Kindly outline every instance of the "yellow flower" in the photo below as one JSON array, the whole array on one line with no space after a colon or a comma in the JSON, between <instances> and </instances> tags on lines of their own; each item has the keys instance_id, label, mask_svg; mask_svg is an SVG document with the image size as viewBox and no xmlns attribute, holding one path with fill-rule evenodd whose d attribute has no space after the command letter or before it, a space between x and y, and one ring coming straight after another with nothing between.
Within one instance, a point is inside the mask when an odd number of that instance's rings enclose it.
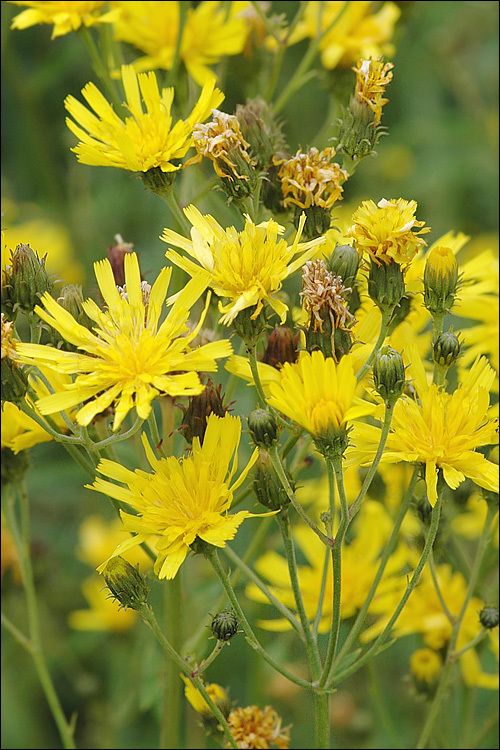
<instances>
[{"instance_id":1,"label":"yellow flower","mask_svg":"<svg viewBox=\"0 0 500 750\"><path fill-rule=\"evenodd\" d=\"M381 552L387 543L393 528L392 518L379 502L366 499L353 524L354 536L351 543L344 548L342 562L341 618L350 618L363 606L377 571ZM307 561L306 565L298 565L298 578L307 617L311 621L315 619L324 572L325 547L315 534L303 524L294 529L294 535ZM271 591L284 605L295 611L295 601L290 582L286 560L275 551L268 551L256 561L255 568L259 575L269 582ZM404 590L405 580L399 573L411 557L411 553L406 544L402 541L398 548L389 559L375 601L381 592L395 591L395 596ZM333 602L333 584L331 574L327 576L319 629L320 633L329 632ZM258 623L261 628L272 631L284 631L291 628L289 620L281 619L262 620ZM255 584L249 584L246 589L247 596L255 601L269 603L266 597Z\"/></svg>"},{"instance_id":2,"label":"yellow flower","mask_svg":"<svg viewBox=\"0 0 500 750\"><path fill-rule=\"evenodd\" d=\"M419 235L429 232L430 228L424 226L425 222L417 220L414 215L417 208L416 201L408 201L401 199L391 200L382 199L377 205L372 201L363 201L362 206L355 211L352 217L352 225L347 232L347 236L354 238L359 251L365 252L378 264L395 262L399 264L407 264L411 262L421 247L427 244Z\"/></svg>"},{"instance_id":3,"label":"yellow flower","mask_svg":"<svg viewBox=\"0 0 500 750\"><path fill-rule=\"evenodd\" d=\"M395 2L384 2L376 13L372 12L372 2L366 1L347 3L343 1L330 0L326 2L309 2L306 7L303 19L298 25L291 39L291 44L307 36L313 39L318 38L318 31L325 32L321 39L319 47L323 66L328 69L333 69L339 64L346 67L352 65L359 59L390 57L394 54L394 46L391 42L394 32L394 28L401 12Z\"/></svg>"},{"instance_id":4,"label":"yellow flower","mask_svg":"<svg viewBox=\"0 0 500 750\"><path fill-rule=\"evenodd\" d=\"M451 523L451 527L453 531L466 539L471 540L478 539L482 532L487 515L488 507L481 492L476 490L469 497L463 511L457 514L453 519ZM498 547L499 545L499 518L498 511L492 523L491 541Z\"/></svg>"},{"instance_id":5,"label":"yellow flower","mask_svg":"<svg viewBox=\"0 0 500 750\"><path fill-rule=\"evenodd\" d=\"M306 209L316 206L329 210L337 200L342 200L343 184L349 177L348 173L332 160L336 153L335 148L329 147L319 152L317 148L313 147L303 154L300 150L292 157L284 161L279 160L276 164L281 164L278 177L281 181L281 187L284 198L284 207L293 205Z\"/></svg>"},{"instance_id":6,"label":"yellow flower","mask_svg":"<svg viewBox=\"0 0 500 750\"><path fill-rule=\"evenodd\" d=\"M451 636L452 626L438 596L428 565L424 568L419 582L394 625L393 636L399 638L416 633L421 634L427 647L438 651L446 646ZM461 573L452 570L449 564L436 565L436 576L441 594L450 614L456 618L461 610L467 593L467 582ZM475 685L491 689L498 689L498 675L488 674L482 670L478 654L474 649L470 649L458 658L465 683L469 686ZM458 636L456 647L457 652L470 643L482 630L478 614L484 605L477 597L472 597L467 605ZM374 601L371 611L381 615L378 621L363 633L362 640L369 641L379 635L385 627L399 601L398 592L387 592Z\"/></svg>"},{"instance_id":7,"label":"yellow flower","mask_svg":"<svg viewBox=\"0 0 500 750\"><path fill-rule=\"evenodd\" d=\"M335 436L342 432L348 421L373 412L376 406L356 397L357 383L351 355L345 355L337 365L332 358L325 358L321 351L317 350L312 352L300 351L297 363L285 363L279 372L279 379L268 383L266 399L269 404L304 428L315 438L320 438L324 435Z\"/></svg>"},{"instance_id":8,"label":"yellow flower","mask_svg":"<svg viewBox=\"0 0 500 750\"><path fill-rule=\"evenodd\" d=\"M212 716L212 711L199 691L185 675L181 674L181 677L185 683L185 696L194 710L203 715L208 716ZM215 683L205 684L206 691L215 704L229 705L229 698L226 691L219 685Z\"/></svg>"},{"instance_id":9,"label":"yellow flower","mask_svg":"<svg viewBox=\"0 0 500 750\"><path fill-rule=\"evenodd\" d=\"M239 748L253 748L257 749L277 747L281 750L287 750L290 742L289 727L282 728L281 724L282 720L270 705L262 709L254 705L245 708L241 707L232 710L227 719L228 726ZM231 747L227 743L225 747Z\"/></svg>"},{"instance_id":10,"label":"yellow flower","mask_svg":"<svg viewBox=\"0 0 500 750\"><path fill-rule=\"evenodd\" d=\"M383 97L385 91L385 87L389 84L393 77L392 70L394 66L391 62L384 63L379 60L367 60L363 59L357 61L357 67L353 68L356 73L357 80L355 91L355 96L358 101L363 102L372 110L375 116L373 125L377 126L380 122L382 112L382 108L389 100Z\"/></svg>"},{"instance_id":11,"label":"yellow flower","mask_svg":"<svg viewBox=\"0 0 500 750\"><path fill-rule=\"evenodd\" d=\"M190 344L197 336L203 322L207 306L196 328L191 332L186 324L190 309L206 288L206 278L198 276L183 289L163 322L159 322L172 270L163 268L152 288L141 279L136 253L126 253L125 258L126 293L116 287L111 265L107 259L95 264L96 278L107 308L104 312L89 298L83 304L86 313L96 324L92 332L81 325L48 294L41 297L46 309L36 307L37 314L80 351L73 352L63 351L47 346L20 343L17 347L19 357L24 363L48 366L62 373L77 375L75 381L62 392L47 396L37 401L37 408L43 415L63 411L85 402L76 415L77 423L86 426L99 414L115 403L114 431L118 428L129 411L135 406L139 419L147 419L151 412L153 399L161 393L176 396L198 395L204 390L198 371L216 371L216 359L230 355L233 350L228 340L215 341L191 350Z\"/></svg>"},{"instance_id":12,"label":"yellow flower","mask_svg":"<svg viewBox=\"0 0 500 750\"><path fill-rule=\"evenodd\" d=\"M196 8L189 7L183 29L179 55L191 77L201 85L215 77L209 66L216 64L223 56L239 54L243 50L247 35L247 27L243 19L238 17L232 7L227 11L222 2L200 2ZM112 3L122 10L115 23L115 35L117 39L131 44L146 54L134 63L135 70L172 69L180 27L180 2L139 2L127 0L128 1ZM239 4L231 2L231 7Z\"/></svg>"},{"instance_id":13,"label":"yellow flower","mask_svg":"<svg viewBox=\"0 0 500 750\"><path fill-rule=\"evenodd\" d=\"M190 240L166 228L161 239L187 251L211 276L210 285L218 296L230 299L226 306L219 302L219 311L224 313L220 321L229 326L241 310L255 306L251 319L257 318L266 300L284 324L288 307L275 295L282 288L282 282L314 254L316 248L325 241L322 237L305 243L299 243L305 220L303 215L294 242L289 246L284 238L280 237L285 229L272 219L256 225L247 217L244 230L238 233L233 226L224 230L211 215L204 216L192 205L185 208L184 212L193 226ZM169 248L165 256L192 276L200 271L200 266ZM296 260L291 258L300 253Z\"/></svg>"},{"instance_id":14,"label":"yellow flower","mask_svg":"<svg viewBox=\"0 0 500 750\"><path fill-rule=\"evenodd\" d=\"M429 648L420 648L411 655L410 662L410 671L418 683L424 683L431 686L435 682L441 671L442 665L442 659L438 652Z\"/></svg>"},{"instance_id":15,"label":"yellow flower","mask_svg":"<svg viewBox=\"0 0 500 750\"><path fill-rule=\"evenodd\" d=\"M1 425L1 445L10 449L16 454L40 443L52 441L52 436L37 422L12 403L6 402L3 406ZM40 367L41 372L45 380L49 382L51 388L57 393L61 393L71 382L71 376L58 373L48 368ZM44 381L34 373L30 373L28 380L31 387L39 399L46 397L51 393ZM68 433L68 426L60 415L56 414L52 418L53 423L61 433ZM30 407L39 412L35 404L28 396L26 400ZM71 411L68 416L72 420L75 414Z\"/></svg>"},{"instance_id":16,"label":"yellow flower","mask_svg":"<svg viewBox=\"0 0 500 750\"><path fill-rule=\"evenodd\" d=\"M487 418L489 403L489 390L496 375L484 357L477 360L457 389L451 395L434 384L429 385L423 364L414 345L409 345L406 352L410 362L409 372L418 397L413 398L403 395L395 405L391 428L382 460L390 463L402 461L424 464L428 499L432 506L436 504L438 471L442 470L444 481L454 490L468 477L481 486L494 492L498 490L498 466L487 460L476 448L496 443L496 422ZM371 425L357 423L353 440L356 447L350 450L352 456L362 465L368 465L374 457L379 442L380 428Z\"/></svg>"},{"instance_id":17,"label":"yellow flower","mask_svg":"<svg viewBox=\"0 0 500 750\"><path fill-rule=\"evenodd\" d=\"M82 609L71 612L68 617L68 623L74 630L95 631L107 631L117 633L129 630L135 623L137 619L137 612L130 608L119 608L116 601L109 593L100 576L94 575L84 580L81 585L82 592L89 605L89 609Z\"/></svg>"},{"instance_id":18,"label":"yellow flower","mask_svg":"<svg viewBox=\"0 0 500 750\"><path fill-rule=\"evenodd\" d=\"M95 568L111 555L118 544L131 537L124 530L123 525L118 517L109 521L98 515L90 515L85 518L79 529L79 543L77 549L77 557L87 564ZM152 567L152 560L141 546L137 546L124 553L122 557L133 566L139 564L141 573Z\"/></svg>"},{"instance_id":19,"label":"yellow flower","mask_svg":"<svg viewBox=\"0 0 500 750\"><path fill-rule=\"evenodd\" d=\"M242 484L258 453L257 448L237 481L229 485L236 471L236 459L241 433L241 420L228 414L221 418L213 414L207 418L207 427L202 446L197 437L193 438L192 452L184 460L173 457L156 459L145 435L142 440L148 460L153 470L151 475L139 470L133 472L110 460L102 460L98 466L98 472L127 486L123 487L111 482L98 478L90 488L124 502L137 511L138 515L120 512L126 530L136 535L123 543L114 550L113 556L120 555L129 548L155 537L155 544L158 554L154 569L159 578L174 578L194 541L199 538L214 546L224 547L227 540L232 539L243 520L250 516L271 514L254 514L244 510L232 515L227 513L231 505L234 491Z\"/></svg>"},{"instance_id":20,"label":"yellow flower","mask_svg":"<svg viewBox=\"0 0 500 750\"><path fill-rule=\"evenodd\" d=\"M53 24L52 38L63 35L80 28L82 24L86 27L102 22L111 22L116 15L113 11L99 16L100 9L105 4L103 0L94 2L82 1L38 1L28 2L17 0L8 0L13 4L21 6L28 6L28 9L13 18L11 28L24 29L40 23Z\"/></svg>"},{"instance_id":21,"label":"yellow flower","mask_svg":"<svg viewBox=\"0 0 500 750\"><path fill-rule=\"evenodd\" d=\"M190 115L184 120L180 119L172 126L173 119L171 112L174 95L174 88L159 89L155 74L151 72L137 75L133 67L124 65L120 70L127 101L125 105L131 114L124 120L114 112L112 107L94 84L89 82L81 92L94 113L72 96L66 97L65 106L72 118L66 118L67 126L81 140L73 150L81 163L97 166L112 166L136 172L146 172L157 167L164 173L177 171L181 166L172 162L183 158L193 143L192 132L195 124L204 120L211 114L211 109L218 106L224 98L223 94L215 88L213 77L204 85L199 98Z\"/></svg>"}]
</instances>

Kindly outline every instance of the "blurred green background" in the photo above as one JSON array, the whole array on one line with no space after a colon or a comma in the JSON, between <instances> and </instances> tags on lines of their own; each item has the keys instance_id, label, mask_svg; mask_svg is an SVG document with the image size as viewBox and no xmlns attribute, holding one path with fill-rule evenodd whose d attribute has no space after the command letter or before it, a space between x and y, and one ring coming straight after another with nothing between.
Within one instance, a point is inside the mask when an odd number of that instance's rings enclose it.
<instances>
[{"instance_id":1,"label":"blurred green background","mask_svg":"<svg viewBox=\"0 0 500 750\"><path fill-rule=\"evenodd\" d=\"M362 200L400 197L418 201L417 216L432 228L431 242L449 230L496 239L498 228L498 2L403 2L395 39L394 73L382 119L389 134L380 140L377 157L364 160L345 188L345 203L355 206ZM71 272L93 292L92 262L103 257L118 232L139 251L143 273L150 280L163 263L165 246L158 238L166 225L179 229L160 198L145 191L140 180L126 171L80 165L69 149L76 141L65 125L63 100L69 93L79 98L82 87L95 78L81 39L71 34L52 41L47 25L10 32L10 20L20 9L2 1L2 226L8 227L42 217L54 221L65 230L77 265ZM85 605L79 586L91 570L75 557L79 525L92 512L114 517L101 497L84 489L85 478L61 448L49 443L33 449L28 479L32 501L33 553L45 643L49 664L67 715L78 709L77 745L83 748L149 748L157 746L158 687L162 676L156 643L142 625L121 634L71 631L67 623L68 613ZM410 747L423 718L424 706L416 701L400 678L412 646L408 639L391 647L391 660L379 656L370 675L363 670L347 682L335 699L336 746L345 748ZM29 657L11 637L2 633L2 748L60 748L60 743ZM239 637L226 649L217 664L217 681L232 687L239 704L271 702L287 723L293 723L293 748L307 743L309 705L288 686L275 679ZM281 114L290 148L328 145L314 140L324 129L331 76L321 71L290 102ZM211 606L219 590L194 559L185 568L187 622L201 618ZM11 619L23 626L25 615L22 593L9 572L2 584L3 604ZM221 108L230 113L241 99L241 60L228 62L227 99ZM289 652L290 636L263 634L263 642L276 659ZM302 43L288 50L281 83L286 82L305 51ZM186 707L188 747L200 747L201 738L193 712ZM482 692L479 714L489 717L498 695ZM249 521L238 533L234 548L244 551L253 530ZM478 747L497 747L498 738L494 727ZM199 208L215 212L221 204L208 195ZM298 3L272 3L278 12L291 12ZM442 718L453 733L456 716L452 711ZM257 604L248 603L250 618L258 612ZM385 715L384 701L391 706L391 717ZM465 710L458 697L454 712ZM222 224L226 216L215 215Z\"/></svg>"}]
</instances>

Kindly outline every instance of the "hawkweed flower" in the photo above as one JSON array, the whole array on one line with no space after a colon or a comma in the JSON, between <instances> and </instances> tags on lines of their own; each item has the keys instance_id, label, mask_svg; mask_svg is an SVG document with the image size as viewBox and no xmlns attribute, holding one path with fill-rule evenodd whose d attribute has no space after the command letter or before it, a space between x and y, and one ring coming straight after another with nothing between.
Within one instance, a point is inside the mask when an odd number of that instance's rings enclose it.
<instances>
[{"instance_id":1,"label":"hawkweed flower","mask_svg":"<svg viewBox=\"0 0 500 750\"><path fill-rule=\"evenodd\" d=\"M202 215L192 204L183 210L193 227L190 240L166 228L160 239L184 250L197 261L199 265L169 248L166 257L192 276L200 272L200 266L210 274L210 285L218 296L230 300L227 304L219 303L219 311L223 314L220 322L229 326L243 309L254 308L250 319L255 320L259 315L266 301L284 324L288 309L287 305L276 297L284 280L294 272L315 253L316 248L325 241L321 238L304 243L299 242L305 220L304 216L291 246L282 236L285 229L272 219L256 225L247 216L244 231L238 232L233 226L224 230L211 215Z\"/></svg>"},{"instance_id":2,"label":"hawkweed flower","mask_svg":"<svg viewBox=\"0 0 500 750\"><path fill-rule=\"evenodd\" d=\"M8 0L13 4L20 6L27 6L28 9L15 16L12 22L11 28L24 29L37 24L53 24L52 39L78 29L83 25L89 27L97 23L113 21L116 17L116 10L101 15L100 11L105 4L104 0L91 2L87 1L64 2L52 1L40 1L28 2L17 0Z\"/></svg>"},{"instance_id":3,"label":"hawkweed flower","mask_svg":"<svg viewBox=\"0 0 500 750\"><path fill-rule=\"evenodd\" d=\"M160 316L167 292L172 269L163 268L152 288L141 280L138 258L134 253L125 255L126 292L116 286L111 265L107 259L97 262L94 267L98 284L106 306L105 311L89 298L84 303L84 310L95 323L93 332L82 326L47 293L43 298L45 309L37 307L35 311L47 323L58 331L77 351L61 351L52 347L32 344L18 344L18 357L26 363L47 366L62 373L77 375L75 381L62 391L40 399L36 405L42 415L63 411L83 403L76 413L77 423L86 427L98 414L115 404L115 415L113 429L117 430L130 410L135 407L138 417L146 420L151 412L153 399L161 393L176 397L200 394L204 388L198 372L216 370L216 359L231 355L231 345L227 340L217 341L192 349L190 344L197 335L203 322L207 306L196 328L191 331L186 324L190 309L207 287L206 277L197 276L180 293L165 320L160 325Z\"/></svg>"},{"instance_id":4,"label":"hawkweed flower","mask_svg":"<svg viewBox=\"0 0 500 750\"><path fill-rule=\"evenodd\" d=\"M364 252L378 265L395 262L401 265L409 264L416 255L419 250L427 244L420 235L430 232L430 227L424 227L425 222L417 220L415 216L417 205L415 201L408 201L401 199L391 200L381 199L377 205L372 201L363 201L362 206L355 211L352 217L352 224L347 231L347 235L355 240L358 250Z\"/></svg>"},{"instance_id":5,"label":"hawkweed flower","mask_svg":"<svg viewBox=\"0 0 500 750\"><path fill-rule=\"evenodd\" d=\"M222 57L239 54L243 51L248 32L247 26L243 18L238 17L239 3L233 3L228 11L221 2L201 2L194 8L189 7L183 28L179 56L193 80L202 85L216 77L210 67L220 61ZM174 62L178 38L180 31L180 2L127 1L114 3L121 11L114 24L115 38L131 44L146 54L134 62L135 69L139 71L152 70L160 68L170 70Z\"/></svg>"},{"instance_id":6,"label":"hawkweed flower","mask_svg":"<svg viewBox=\"0 0 500 750\"><path fill-rule=\"evenodd\" d=\"M197 124L193 131L193 139L198 156L190 160L189 164L199 160L203 157L210 159L217 175L221 178L222 186L229 197L235 200L242 199L252 194L257 185L258 177L255 167L257 160L249 154L250 145L243 137L237 117L214 109L212 122L204 124Z\"/></svg>"},{"instance_id":7,"label":"hawkweed flower","mask_svg":"<svg viewBox=\"0 0 500 750\"><path fill-rule=\"evenodd\" d=\"M181 677L185 684L185 696L192 708L203 716L209 718L213 717L212 711L205 699L200 692L186 676L181 673ZM224 716L228 716L230 709L230 700L227 691L221 686L215 683L211 683L204 686L209 696L222 712Z\"/></svg>"},{"instance_id":8,"label":"hawkweed flower","mask_svg":"<svg viewBox=\"0 0 500 750\"><path fill-rule=\"evenodd\" d=\"M282 728L282 720L277 713L270 705L262 709L256 705L245 707L239 707L231 711L227 719L228 726L239 748L278 748L282 750L288 750L290 741L290 726ZM224 747L231 747L227 743Z\"/></svg>"},{"instance_id":9,"label":"hawkweed flower","mask_svg":"<svg viewBox=\"0 0 500 750\"><path fill-rule=\"evenodd\" d=\"M153 570L159 578L174 578L195 540L200 539L210 545L223 548L228 540L233 539L238 528L245 518L261 515L242 510L232 515L228 514L235 490L242 484L258 456L256 449L237 480L231 485L231 481L236 471L236 458L241 436L241 420L228 414L221 418L213 414L207 419L207 427L202 446L198 438L194 436L191 454L182 460L172 457L157 460L144 434L142 440L153 473L147 473L141 470L132 471L113 461L103 460L98 465L98 473L115 481L98 478L90 488L127 503L138 515L120 511L125 530L135 535L116 547L112 556L120 555L131 547L153 538L158 555Z\"/></svg>"},{"instance_id":10,"label":"hawkweed flower","mask_svg":"<svg viewBox=\"0 0 500 750\"><path fill-rule=\"evenodd\" d=\"M224 98L223 94L217 89L213 78L206 82L190 115L185 120L179 119L174 125L171 112L174 95L174 88L165 88L160 91L154 72L137 74L132 66L123 65L121 69L121 77L126 97L125 106L131 114L123 119L119 116L94 84L90 82L81 91L90 109L83 105L74 96L67 96L65 106L71 117L66 118L66 124L80 142L72 149L81 163L96 166L109 166L147 174L151 169L167 174L181 169L176 160L182 159L193 144L192 132L195 124L203 121L210 115L212 108L218 106Z\"/></svg>"},{"instance_id":11,"label":"hawkweed flower","mask_svg":"<svg viewBox=\"0 0 500 750\"><path fill-rule=\"evenodd\" d=\"M312 435L318 450L324 454L339 449L341 454L347 445L347 425L351 420L373 412L375 406L356 397L357 383L351 356L345 355L337 365L332 357L325 357L321 351L317 350L310 353L301 350L296 364L285 363L279 372L277 381L270 381L266 387L266 399L269 404L301 426Z\"/></svg>"},{"instance_id":12,"label":"hawkweed flower","mask_svg":"<svg viewBox=\"0 0 500 750\"><path fill-rule=\"evenodd\" d=\"M391 427L382 460L392 463L402 461L424 465L428 500L433 508L437 500L438 471L441 471L445 482L451 489L455 489L468 477L478 485L494 492L498 490L498 465L487 460L476 448L493 444L497 441L497 426L494 420L488 419L489 391L496 375L485 358L478 359L455 391L451 395L433 383L429 385L422 361L415 345L408 345L407 354L411 361L409 370L416 393L415 398L403 394L395 405ZM380 429L372 425L357 423L354 441L356 447L353 454L361 465L369 465L375 455L380 435Z\"/></svg>"},{"instance_id":13,"label":"hawkweed flower","mask_svg":"<svg viewBox=\"0 0 500 750\"><path fill-rule=\"evenodd\" d=\"M356 74L356 84L354 96L360 102L366 104L372 111L374 116L373 125L378 126L380 122L382 113L382 107L389 101L384 97L385 87L391 82L393 75L392 70L394 66L391 62L384 63L379 60L358 60L357 65L353 69Z\"/></svg>"},{"instance_id":14,"label":"hawkweed flower","mask_svg":"<svg viewBox=\"0 0 500 750\"><path fill-rule=\"evenodd\" d=\"M426 695L432 695L435 691L443 664L440 654L436 651L430 648L421 648L414 652L410 658L410 673L417 691Z\"/></svg>"}]
</instances>

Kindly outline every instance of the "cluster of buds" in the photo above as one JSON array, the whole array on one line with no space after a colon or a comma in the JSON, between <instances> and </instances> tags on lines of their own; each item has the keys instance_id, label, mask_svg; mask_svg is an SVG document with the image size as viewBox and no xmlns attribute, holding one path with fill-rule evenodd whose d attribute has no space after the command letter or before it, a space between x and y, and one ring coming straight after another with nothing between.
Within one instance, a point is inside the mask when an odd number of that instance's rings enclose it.
<instances>
[{"instance_id":1,"label":"cluster of buds","mask_svg":"<svg viewBox=\"0 0 500 750\"><path fill-rule=\"evenodd\" d=\"M394 66L391 62L384 63L380 60L370 60L358 60L357 66L351 69L356 73L356 87L347 109L341 121L337 138L339 151L348 156L354 161L358 161L364 157L373 153L381 133L380 121L383 107L389 100L384 97L385 87L391 82L393 75L392 70Z\"/></svg>"}]
</instances>

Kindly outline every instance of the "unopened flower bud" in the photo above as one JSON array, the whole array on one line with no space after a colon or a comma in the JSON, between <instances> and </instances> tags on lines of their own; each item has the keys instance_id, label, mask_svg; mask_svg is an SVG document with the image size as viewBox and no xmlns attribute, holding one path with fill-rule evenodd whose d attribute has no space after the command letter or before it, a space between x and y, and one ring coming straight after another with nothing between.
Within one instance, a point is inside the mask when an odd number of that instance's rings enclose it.
<instances>
[{"instance_id":1,"label":"unopened flower bud","mask_svg":"<svg viewBox=\"0 0 500 750\"><path fill-rule=\"evenodd\" d=\"M295 363L298 355L297 350L299 334L294 336L290 328L283 326L276 326L268 337L268 342L261 361L279 369L285 362Z\"/></svg>"},{"instance_id":2,"label":"unopened flower bud","mask_svg":"<svg viewBox=\"0 0 500 750\"><path fill-rule=\"evenodd\" d=\"M486 606L479 612L479 619L482 626L487 629L492 629L499 626L499 611L498 607L490 606Z\"/></svg>"},{"instance_id":3,"label":"unopened flower bud","mask_svg":"<svg viewBox=\"0 0 500 750\"><path fill-rule=\"evenodd\" d=\"M450 331L439 334L433 345L433 358L436 365L445 368L451 367L457 360L460 354L461 348L461 344L457 336L452 332Z\"/></svg>"},{"instance_id":4,"label":"unopened flower bud","mask_svg":"<svg viewBox=\"0 0 500 750\"><path fill-rule=\"evenodd\" d=\"M247 418L248 426L252 439L257 446L261 448L268 449L276 443L278 438L278 429L276 421L273 415L270 411L262 409L254 409Z\"/></svg>"},{"instance_id":5,"label":"unopened flower bud","mask_svg":"<svg viewBox=\"0 0 500 750\"><path fill-rule=\"evenodd\" d=\"M159 167L153 167L150 169L139 174L145 187L152 192L157 194L162 197L169 195L172 191L173 183L176 175L176 171L170 172L165 172Z\"/></svg>"},{"instance_id":6,"label":"unopened flower bud","mask_svg":"<svg viewBox=\"0 0 500 750\"><path fill-rule=\"evenodd\" d=\"M272 131L274 124L269 104L259 96L257 99L247 101L245 105L237 105L235 112L243 137L250 145L251 152L256 158L256 167L260 170L266 170L271 163L273 155L278 145ZM277 130L278 141L281 141L281 135Z\"/></svg>"},{"instance_id":7,"label":"unopened flower bud","mask_svg":"<svg viewBox=\"0 0 500 750\"><path fill-rule=\"evenodd\" d=\"M279 510L289 503L290 501L286 492L274 469L271 458L268 452L264 450L260 450L254 469L254 476L253 487L257 500L263 505L271 510ZM289 481L293 486L293 482L289 476Z\"/></svg>"},{"instance_id":8,"label":"unopened flower bud","mask_svg":"<svg viewBox=\"0 0 500 750\"><path fill-rule=\"evenodd\" d=\"M89 330L96 324L86 313L83 306L84 298L82 288L80 285L67 284L62 288L57 301L65 310L67 310L78 323ZM77 348L72 346L71 350ZM71 347L69 344L67 348Z\"/></svg>"},{"instance_id":9,"label":"unopened flower bud","mask_svg":"<svg viewBox=\"0 0 500 750\"><path fill-rule=\"evenodd\" d=\"M28 245L19 244L12 254L10 265L6 271L5 278L5 284L8 302L13 312L20 310L27 315L31 315L36 305L40 304L40 299L45 292L51 292L53 288L53 283L48 274L45 266L46 256L40 259L37 253Z\"/></svg>"},{"instance_id":10,"label":"unopened flower bud","mask_svg":"<svg viewBox=\"0 0 500 750\"><path fill-rule=\"evenodd\" d=\"M347 288L352 286L355 280L359 265L360 259L358 251L353 246L347 245L336 245L329 258L325 259L327 270L338 277L342 279L343 286Z\"/></svg>"},{"instance_id":11,"label":"unopened flower bud","mask_svg":"<svg viewBox=\"0 0 500 750\"><path fill-rule=\"evenodd\" d=\"M368 292L370 297L382 312L394 309L398 304L405 293L405 285L403 272L401 266L395 262L387 263L383 262L380 264L372 259L370 265L368 280Z\"/></svg>"},{"instance_id":12,"label":"unopened flower bud","mask_svg":"<svg viewBox=\"0 0 500 750\"><path fill-rule=\"evenodd\" d=\"M238 619L233 610L223 610L213 617L211 624L212 635L219 640L226 642L233 638L238 633Z\"/></svg>"},{"instance_id":13,"label":"unopened flower bud","mask_svg":"<svg viewBox=\"0 0 500 750\"><path fill-rule=\"evenodd\" d=\"M145 579L139 571L138 566L134 567L122 557L113 557L97 569L103 576L107 586L115 599L119 601L120 607L138 610L146 603L150 589L147 585Z\"/></svg>"},{"instance_id":14,"label":"unopened flower bud","mask_svg":"<svg viewBox=\"0 0 500 750\"><path fill-rule=\"evenodd\" d=\"M422 648L414 652L410 659L410 670L414 685L418 693L431 697L435 693L442 667L442 660L439 653L429 648Z\"/></svg>"},{"instance_id":15,"label":"unopened flower bud","mask_svg":"<svg viewBox=\"0 0 500 750\"><path fill-rule=\"evenodd\" d=\"M379 136L379 131L375 123L375 119L373 113L368 106L358 100L353 96L341 120L337 140L337 150L351 157L354 161L358 161L374 152Z\"/></svg>"},{"instance_id":16,"label":"unopened flower bud","mask_svg":"<svg viewBox=\"0 0 500 750\"><path fill-rule=\"evenodd\" d=\"M373 365L373 375L374 385L376 390L389 408L393 406L404 391L405 385L405 369L401 354L389 346L385 346L377 352Z\"/></svg>"},{"instance_id":17,"label":"unopened flower bud","mask_svg":"<svg viewBox=\"0 0 500 750\"><path fill-rule=\"evenodd\" d=\"M454 304L458 281L458 265L454 254L449 247L436 247L429 252L424 271L424 305L432 315L443 315L449 312Z\"/></svg>"}]
</instances>

